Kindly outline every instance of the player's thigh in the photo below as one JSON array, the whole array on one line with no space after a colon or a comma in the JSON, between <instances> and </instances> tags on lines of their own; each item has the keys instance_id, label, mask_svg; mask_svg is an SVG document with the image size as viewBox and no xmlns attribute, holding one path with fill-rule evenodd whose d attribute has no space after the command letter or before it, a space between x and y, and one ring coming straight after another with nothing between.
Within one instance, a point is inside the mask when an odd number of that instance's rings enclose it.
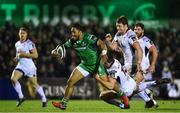
<instances>
[{"instance_id":1,"label":"player's thigh","mask_svg":"<svg viewBox=\"0 0 180 113\"><path fill-rule=\"evenodd\" d=\"M11 79L14 83L15 82L20 79L23 75L23 72L22 72L18 70L15 70L12 72Z\"/></svg>"},{"instance_id":2,"label":"player's thigh","mask_svg":"<svg viewBox=\"0 0 180 113\"><path fill-rule=\"evenodd\" d=\"M83 74L76 68L75 68L71 74L70 78L68 80L68 85L73 85L77 83L80 79L84 78Z\"/></svg>"},{"instance_id":3,"label":"player's thigh","mask_svg":"<svg viewBox=\"0 0 180 113\"><path fill-rule=\"evenodd\" d=\"M125 82L125 87L123 89L124 93L128 96L131 96L136 89L137 87L136 83L133 79L129 79L129 80Z\"/></svg>"}]
</instances>

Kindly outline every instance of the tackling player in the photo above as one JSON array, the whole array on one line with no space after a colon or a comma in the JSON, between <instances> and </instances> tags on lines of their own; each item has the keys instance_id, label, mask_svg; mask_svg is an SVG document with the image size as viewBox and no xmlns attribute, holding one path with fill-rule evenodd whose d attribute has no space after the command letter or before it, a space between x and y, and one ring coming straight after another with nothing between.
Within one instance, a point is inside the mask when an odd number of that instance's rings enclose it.
<instances>
[{"instance_id":1,"label":"tackling player","mask_svg":"<svg viewBox=\"0 0 180 113\"><path fill-rule=\"evenodd\" d=\"M129 73L124 72L120 63L120 62L109 55L108 56L108 63L106 65L107 70L109 78L109 82L101 80L97 74L95 77L96 79L106 87L110 90L109 91L105 91L100 95L101 99L102 99L108 103L115 105L121 108L125 109L129 108L129 104L127 104L123 102L123 104L118 102L118 101L114 99L118 99L113 95L116 95L116 92L112 91L117 83L118 84L119 84L120 89L129 97L133 96L133 94L138 93L148 88L165 83L168 83L172 80L168 79L161 79L156 81L142 82L138 85L133 78L132 78L127 74ZM152 107L150 106L146 107L148 108Z\"/></svg>"}]
</instances>

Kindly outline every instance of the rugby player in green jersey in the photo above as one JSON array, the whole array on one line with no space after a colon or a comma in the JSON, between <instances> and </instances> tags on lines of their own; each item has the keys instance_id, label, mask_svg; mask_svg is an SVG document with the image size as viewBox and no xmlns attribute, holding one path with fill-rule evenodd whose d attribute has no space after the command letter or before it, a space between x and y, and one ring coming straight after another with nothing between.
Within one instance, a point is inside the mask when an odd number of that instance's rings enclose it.
<instances>
[{"instance_id":1,"label":"rugby player in green jersey","mask_svg":"<svg viewBox=\"0 0 180 113\"><path fill-rule=\"evenodd\" d=\"M87 76L92 75L98 74L102 80L103 79L104 81L108 81L108 77L107 77L105 69L103 63L106 63L107 55L106 56L107 50L107 48L105 43L99 38L91 34L84 33L81 26L78 24L76 23L72 25L71 29L71 33L72 37L68 41L61 45L59 45L51 52L53 56L59 56L62 58L64 58L66 53L66 49L71 48L73 48L77 53L81 60L81 62L72 72L70 77L67 82L67 86L66 87L64 96L61 102L52 102L53 106L54 106L61 109L66 109L68 101L71 96L73 92L74 86L78 81ZM122 91L119 91L120 94L123 94ZM100 89L100 93L102 90L106 90L104 89Z\"/></svg>"}]
</instances>

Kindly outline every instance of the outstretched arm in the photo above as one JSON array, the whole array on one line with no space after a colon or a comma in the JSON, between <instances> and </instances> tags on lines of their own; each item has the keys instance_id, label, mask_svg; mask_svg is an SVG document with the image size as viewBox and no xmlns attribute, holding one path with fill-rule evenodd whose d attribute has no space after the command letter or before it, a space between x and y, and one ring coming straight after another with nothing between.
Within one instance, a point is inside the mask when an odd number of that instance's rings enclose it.
<instances>
[{"instance_id":1,"label":"outstretched arm","mask_svg":"<svg viewBox=\"0 0 180 113\"><path fill-rule=\"evenodd\" d=\"M95 78L96 80L102 84L102 85L111 90L114 89L116 81L117 80L109 77L109 81L106 81L102 80L96 73Z\"/></svg>"},{"instance_id":2,"label":"outstretched arm","mask_svg":"<svg viewBox=\"0 0 180 113\"><path fill-rule=\"evenodd\" d=\"M111 34L107 34L105 37L106 39L106 43L109 49L113 50L114 51L122 54L124 52L122 50L118 45L116 41L112 41L112 37Z\"/></svg>"},{"instance_id":3,"label":"outstretched arm","mask_svg":"<svg viewBox=\"0 0 180 113\"><path fill-rule=\"evenodd\" d=\"M99 46L101 50L102 59L104 63L105 66L108 62L107 49L107 47L105 43L100 39L98 39L97 44L98 48Z\"/></svg>"}]
</instances>

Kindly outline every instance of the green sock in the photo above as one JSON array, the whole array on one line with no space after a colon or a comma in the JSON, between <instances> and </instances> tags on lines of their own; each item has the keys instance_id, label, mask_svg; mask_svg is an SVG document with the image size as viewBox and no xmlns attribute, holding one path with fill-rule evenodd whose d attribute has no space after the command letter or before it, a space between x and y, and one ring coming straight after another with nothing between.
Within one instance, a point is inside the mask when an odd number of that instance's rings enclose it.
<instances>
[{"instance_id":1,"label":"green sock","mask_svg":"<svg viewBox=\"0 0 180 113\"><path fill-rule=\"evenodd\" d=\"M117 94L117 98L119 98L125 95L126 94L122 91L119 91Z\"/></svg>"},{"instance_id":2,"label":"green sock","mask_svg":"<svg viewBox=\"0 0 180 113\"><path fill-rule=\"evenodd\" d=\"M64 106L67 106L68 100L67 98L63 98L61 101Z\"/></svg>"}]
</instances>

